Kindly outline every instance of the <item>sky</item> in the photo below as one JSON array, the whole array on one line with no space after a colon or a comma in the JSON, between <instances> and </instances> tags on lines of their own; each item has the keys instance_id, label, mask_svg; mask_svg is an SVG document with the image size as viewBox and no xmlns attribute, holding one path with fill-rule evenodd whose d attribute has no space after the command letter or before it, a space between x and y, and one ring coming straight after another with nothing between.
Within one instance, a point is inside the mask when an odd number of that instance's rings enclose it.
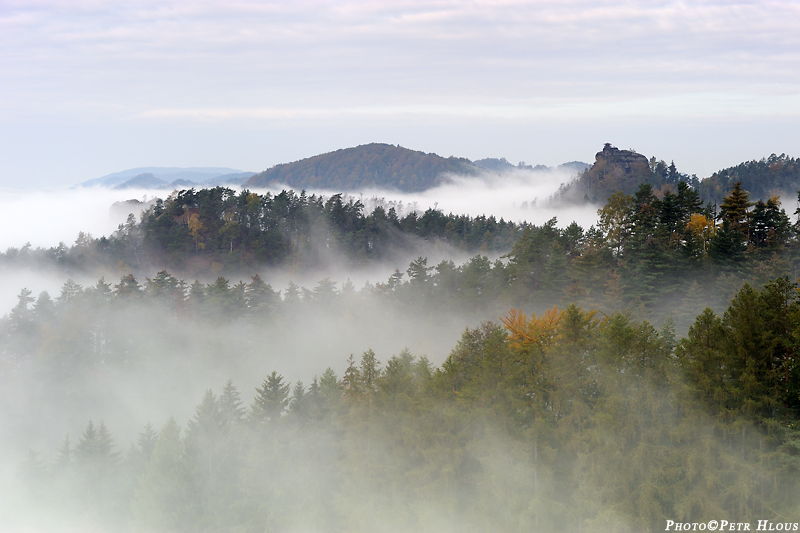
<instances>
[{"instance_id":1,"label":"sky","mask_svg":"<svg viewBox=\"0 0 800 533\"><path fill-rule=\"evenodd\" d=\"M800 1L731 2L727 1L657 2L633 1L413 1L204 1L0 0L0 189L59 188L121 170L144 166L221 166L253 171L345 147L381 141L427 152L471 158L504 157L513 162L554 165L575 159L591 163L604 142L676 163L679 170L703 178L719 169L774 153L800 157Z\"/></svg>"}]
</instances>

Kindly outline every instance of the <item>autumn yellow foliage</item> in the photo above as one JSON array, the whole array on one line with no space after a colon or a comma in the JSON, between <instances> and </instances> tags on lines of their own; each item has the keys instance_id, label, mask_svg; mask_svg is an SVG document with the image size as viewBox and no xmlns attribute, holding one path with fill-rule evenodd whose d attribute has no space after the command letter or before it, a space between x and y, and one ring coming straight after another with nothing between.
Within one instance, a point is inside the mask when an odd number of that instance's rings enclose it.
<instances>
[{"instance_id":1,"label":"autumn yellow foliage","mask_svg":"<svg viewBox=\"0 0 800 533\"><path fill-rule=\"evenodd\" d=\"M555 306L538 317L532 314L529 319L523 311L516 309L512 309L507 316L499 318L510 334L511 348L523 348L531 345L535 345L542 349L545 349L560 339L559 325L564 313Z\"/></svg>"}]
</instances>

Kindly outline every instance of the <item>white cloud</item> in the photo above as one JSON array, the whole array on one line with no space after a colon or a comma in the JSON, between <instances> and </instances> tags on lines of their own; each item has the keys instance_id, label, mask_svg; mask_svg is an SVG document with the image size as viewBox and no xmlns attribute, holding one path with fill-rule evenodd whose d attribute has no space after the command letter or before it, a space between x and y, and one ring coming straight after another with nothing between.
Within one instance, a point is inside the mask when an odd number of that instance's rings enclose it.
<instances>
[{"instance_id":1,"label":"white cloud","mask_svg":"<svg viewBox=\"0 0 800 533\"><path fill-rule=\"evenodd\" d=\"M452 105L447 103L423 105L394 105L342 108L172 108L148 110L134 116L143 119L195 119L203 121L234 120L314 120L332 118L346 119L350 117L397 117L418 115L447 117L496 118L512 120L582 118L603 118L632 116L671 117L741 117L771 115L787 117L800 114L800 94L762 96L753 94L719 93L692 94L623 100L619 99L596 99L592 101L559 100L553 99L530 102L520 102L515 105Z\"/></svg>"},{"instance_id":2,"label":"white cloud","mask_svg":"<svg viewBox=\"0 0 800 533\"><path fill-rule=\"evenodd\" d=\"M96 237L110 235L125 218L124 215L112 214L111 207L113 203L132 199L142 200L142 193L123 190L119 191L76 188L64 190L0 190L0 240L0 251L4 251L9 247L19 248L29 242L34 248L57 246L60 241L71 247L80 232L90 233Z\"/></svg>"},{"instance_id":3,"label":"white cloud","mask_svg":"<svg viewBox=\"0 0 800 533\"><path fill-rule=\"evenodd\" d=\"M165 102L188 98L218 107L235 95L254 108L276 98L307 103L330 94L373 104L394 96L421 105L431 93L485 105L503 99L524 99L533 89L538 96L583 98L600 95L655 96L675 93L719 92L732 81L759 94L797 86L800 76L796 67L800 52L797 33L800 10L794 2L731 3L493 2L369 2L233 3L87 3L68 8L63 4L10 4L0 20L3 65L12 68L6 95L24 104L31 87L52 96L56 86L74 93L83 88L87 99L125 101L130 106L163 107Z\"/></svg>"}]
</instances>

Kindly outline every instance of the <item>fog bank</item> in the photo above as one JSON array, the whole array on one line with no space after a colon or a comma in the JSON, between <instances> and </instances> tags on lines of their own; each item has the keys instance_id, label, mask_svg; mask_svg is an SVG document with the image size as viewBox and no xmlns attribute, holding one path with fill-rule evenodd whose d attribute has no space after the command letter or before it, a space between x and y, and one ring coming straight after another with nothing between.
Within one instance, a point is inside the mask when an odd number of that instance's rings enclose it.
<instances>
[{"instance_id":1,"label":"fog bank","mask_svg":"<svg viewBox=\"0 0 800 533\"><path fill-rule=\"evenodd\" d=\"M477 177L447 176L445 184L422 193L404 193L388 190L366 190L348 194L361 199L368 212L377 205L398 205L398 213L435 208L446 213L493 216L516 222L526 221L539 225L556 216L561 227L574 220L585 227L595 223L597 206L588 205L563 208L547 207L547 199L557 191L560 185L571 180L574 175L561 170L539 171L517 169L502 174L487 172ZM9 247L20 248L29 242L34 248L56 246L61 242L72 244L80 232L89 233L96 237L111 234L127 216L125 208L112 210L113 203L131 200L146 201L156 197L166 198L170 191L137 189L115 190L96 188L72 188L44 190L3 190L0 199L0 249L4 251ZM328 196L342 191L308 190L308 194L316 193ZM270 191L279 192L281 187L272 187ZM141 208L130 208L138 215Z\"/></svg>"}]
</instances>

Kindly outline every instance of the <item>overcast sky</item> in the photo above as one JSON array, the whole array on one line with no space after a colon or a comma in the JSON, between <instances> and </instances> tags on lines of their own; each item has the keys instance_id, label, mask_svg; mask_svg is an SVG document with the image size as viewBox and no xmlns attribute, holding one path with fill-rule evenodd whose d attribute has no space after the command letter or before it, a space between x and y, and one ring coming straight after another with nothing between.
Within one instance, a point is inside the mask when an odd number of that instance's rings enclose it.
<instances>
[{"instance_id":1,"label":"overcast sky","mask_svg":"<svg viewBox=\"0 0 800 533\"><path fill-rule=\"evenodd\" d=\"M385 142L446 156L505 157L513 162L554 165L571 160L591 161L604 142L677 163L679 170L704 177L718 169L775 152L800 157L800 1L725 2L525 1L295 1L291 2L203 1L0 0L0 186L50 187L70 184L138 166L223 166L258 172L275 164L369 142Z\"/></svg>"}]
</instances>

